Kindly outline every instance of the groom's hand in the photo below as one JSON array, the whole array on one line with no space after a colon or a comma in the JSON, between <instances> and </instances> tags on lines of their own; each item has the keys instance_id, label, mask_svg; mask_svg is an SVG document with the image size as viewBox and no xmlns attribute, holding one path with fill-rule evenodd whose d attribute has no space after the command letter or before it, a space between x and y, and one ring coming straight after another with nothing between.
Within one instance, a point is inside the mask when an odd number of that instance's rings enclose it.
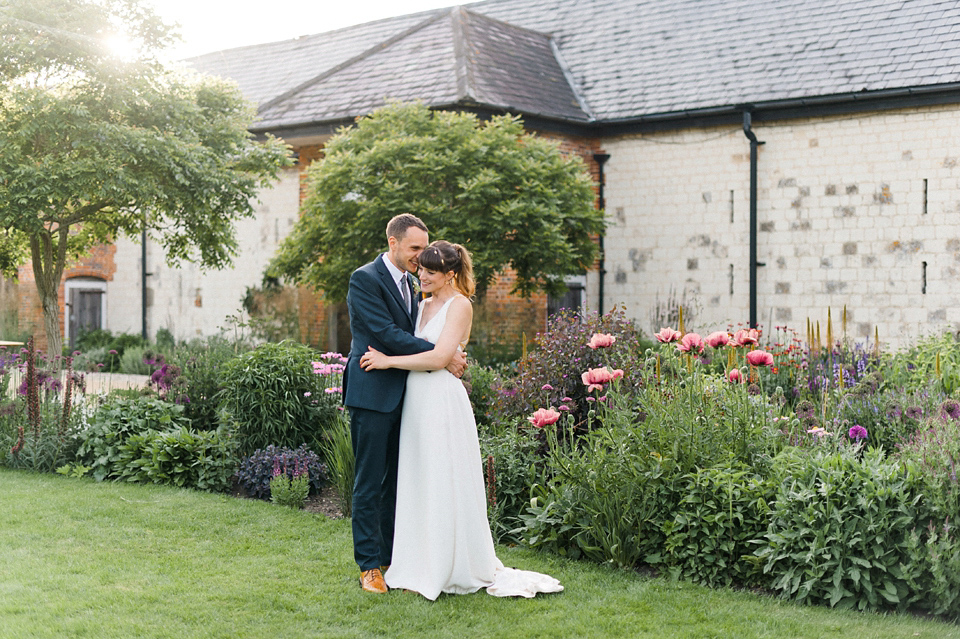
<instances>
[{"instance_id":1,"label":"groom's hand","mask_svg":"<svg viewBox=\"0 0 960 639\"><path fill-rule=\"evenodd\" d=\"M466 369L466 354L463 352L458 350L451 361L446 367L446 370L452 373L455 377L460 378L462 377Z\"/></svg>"}]
</instances>

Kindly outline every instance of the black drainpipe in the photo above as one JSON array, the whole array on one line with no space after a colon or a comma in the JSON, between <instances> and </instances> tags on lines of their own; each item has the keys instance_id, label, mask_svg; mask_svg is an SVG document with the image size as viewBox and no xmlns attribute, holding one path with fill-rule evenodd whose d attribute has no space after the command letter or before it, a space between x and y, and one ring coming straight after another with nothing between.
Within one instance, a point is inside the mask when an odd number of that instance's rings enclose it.
<instances>
[{"instance_id":1,"label":"black drainpipe","mask_svg":"<svg viewBox=\"0 0 960 639\"><path fill-rule=\"evenodd\" d=\"M147 241L146 216L144 216L141 238L141 329L142 337L145 341L148 340L147 325L147 278L149 274L147 270Z\"/></svg>"},{"instance_id":2,"label":"black drainpipe","mask_svg":"<svg viewBox=\"0 0 960 639\"><path fill-rule=\"evenodd\" d=\"M605 268L605 261L604 238L605 234L602 230L598 238L599 254L598 273L599 277L598 288L598 314L603 315ZM598 205L600 210L605 212L605 204L604 189L605 183L604 164L610 158L610 154L600 153L595 153L592 158L598 163Z\"/></svg>"},{"instance_id":3,"label":"black drainpipe","mask_svg":"<svg viewBox=\"0 0 960 639\"><path fill-rule=\"evenodd\" d=\"M749 294L750 314L749 325L752 329L757 327L757 267L766 265L757 261L758 252L757 247L758 243L757 202L757 174L758 146L765 143L758 140L752 129L752 115L750 110L746 109L743 114L743 129L746 136L750 141L750 230L749 271L750 290Z\"/></svg>"}]
</instances>

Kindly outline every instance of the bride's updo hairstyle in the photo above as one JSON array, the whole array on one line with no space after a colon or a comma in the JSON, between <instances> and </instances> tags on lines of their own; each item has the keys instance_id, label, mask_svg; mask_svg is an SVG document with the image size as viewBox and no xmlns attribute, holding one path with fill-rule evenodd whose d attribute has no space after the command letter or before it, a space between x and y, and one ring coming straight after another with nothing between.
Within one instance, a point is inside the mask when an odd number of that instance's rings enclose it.
<instances>
[{"instance_id":1,"label":"bride's updo hairstyle","mask_svg":"<svg viewBox=\"0 0 960 639\"><path fill-rule=\"evenodd\" d=\"M463 246L442 240L438 240L430 244L419 256L419 263L423 268L437 272L446 273L453 271L455 276L454 285L457 290L468 298L474 294L476 288L473 273L472 263L469 253Z\"/></svg>"}]
</instances>

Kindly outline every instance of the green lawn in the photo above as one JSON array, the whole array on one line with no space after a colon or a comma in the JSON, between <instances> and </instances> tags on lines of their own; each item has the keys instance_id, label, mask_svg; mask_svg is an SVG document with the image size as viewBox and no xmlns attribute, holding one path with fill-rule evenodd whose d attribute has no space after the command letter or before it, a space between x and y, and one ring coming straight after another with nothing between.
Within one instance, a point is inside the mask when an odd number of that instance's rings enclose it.
<instances>
[{"instance_id":1,"label":"green lawn","mask_svg":"<svg viewBox=\"0 0 960 639\"><path fill-rule=\"evenodd\" d=\"M360 592L351 550L349 521L281 508L268 503L154 486L125 485L0 469L0 638L118 638L147 637L300 638L323 637L542 637L773 638L868 638L960 637L960 627L909 616L862 614L799 606L770 598L655 579L517 549L499 548L499 554L506 564L550 573L564 582L566 592L532 600L498 599L481 592L470 596L443 596L434 604L410 593L394 592L381 596Z\"/></svg>"}]
</instances>

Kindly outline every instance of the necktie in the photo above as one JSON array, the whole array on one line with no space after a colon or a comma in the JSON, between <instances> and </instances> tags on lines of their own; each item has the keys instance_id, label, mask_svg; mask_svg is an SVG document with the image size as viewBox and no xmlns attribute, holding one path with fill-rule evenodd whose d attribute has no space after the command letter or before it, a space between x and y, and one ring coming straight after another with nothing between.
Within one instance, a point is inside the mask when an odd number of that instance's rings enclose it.
<instances>
[{"instance_id":1,"label":"necktie","mask_svg":"<svg viewBox=\"0 0 960 639\"><path fill-rule=\"evenodd\" d=\"M411 311L411 302L410 289L407 276L408 275L404 274L401 280L401 288L402 296L408 312L409 314Z\"/></svg>"}]
</instances>

